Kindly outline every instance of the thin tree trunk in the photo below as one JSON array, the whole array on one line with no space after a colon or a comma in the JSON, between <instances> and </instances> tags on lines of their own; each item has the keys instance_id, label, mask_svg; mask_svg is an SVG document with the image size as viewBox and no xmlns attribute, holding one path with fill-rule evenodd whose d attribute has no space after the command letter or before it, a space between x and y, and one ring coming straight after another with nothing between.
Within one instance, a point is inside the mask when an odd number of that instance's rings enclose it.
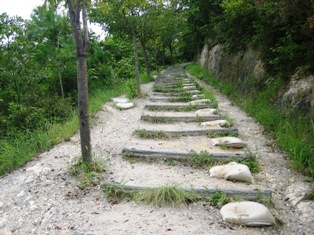
<instances>
[{"instance_id":1,"label":"thin tree trunk","mask_svg":"<svg viewBox=\"0 0 314 235\"><path fill-rule=\"evenodd\" d=\"M88 100L88 94L87 71L87 58L89 46L90 42L89 43L87 20L86 4L86 0L77 0L75 5L73 0L68 0L68 4L70 16L71 26L75 42L77 53L77 73L78 95L78 106L80 127L81 149L82 157L84 162L90 163L92 160L92 156L91 141L89 123ZM82 9L83 25L83 34L82 36L81 28L80 15Z\"/></svg>"},{"instance_id":2,"label":"thin tree trunk","mask_svg":"<svg viewBox=\"0 0 314 235\"><path fill-rule=\"evenodd\" d=\"M146 69L147 76L148 75L150 74L150 70L148 58L147 53L145 39L141 39L143 40L140 40L141 45L144 57Z\"/></svg>"},{"instance_id":3,"label":"thin tree trunk","mask_svg":"<svg viewBox=\"0 0 314 235\"><path fill-rule=\"evenodd\" d=\"M64 91L62 81L61 66L59 52L58 53L58 58L57 56L58 64L58 75L60 87L61 93L62 98L64 98ZM60 34L59 32L57 46L59 50L60 48Z\"/></svg>"},{"instance_id":4,"label":"thin tree trunk","mask_svg":"<svg viewBox=\"0 0 314 235\"><path fill-rule=\"evenodd\" d=\"M173 66L174 62L173 55L172 45L170 42L169 47L169 48L171 59L171 63Z\"/></svg>"},{"instance_id":5,"label":"thin tree trunk","mask_svg":"<svg viewBox=\"0 0 314 235\"><path fill-rule=\"evenodd\" d=\"M136 40L136 36L135 31L132 27L132 37L134 49L135 61L135 69L137 85L138 95L142 94L141 93L141 89L140 85L141 87L140 79L139 66L138 49Z\"/></svg>"},{"instance_id":6,"label":"thin tree trunk","mask_svg":"<svg viewBox=\"0 0 314 235\"><path fill-rule=\"evenodd\" d=\"M162 58L163 62L163 67L165 67L165 45L163 40L163 54Z\"/></svg>"},{"instance_id":7,"label":"thin tree trunk","mask_svg":"<svg viewBox=\"0 0 314 235\"><path fill-rule=\"evenodd\" d=\"M155 51L155 57L154 55L155 59L155 66L157 73L158 71L158 51L156 46Z\"/></svg>"},{"instance_id":8,"label":"thin tree trunk","mask_svg":"<svg viewBox=\"0 0 314 235\"><path fill-rule=\"evenodd\" d=\"M88 94L87 71L87 58L84 56L80 56L77 60L77 68L78 90L78 107L79 111L80 131L81 147L82 157L85 162L90 162L91 160L91 140L89 123L88 100Z\"/></svg>"}]
</instances>

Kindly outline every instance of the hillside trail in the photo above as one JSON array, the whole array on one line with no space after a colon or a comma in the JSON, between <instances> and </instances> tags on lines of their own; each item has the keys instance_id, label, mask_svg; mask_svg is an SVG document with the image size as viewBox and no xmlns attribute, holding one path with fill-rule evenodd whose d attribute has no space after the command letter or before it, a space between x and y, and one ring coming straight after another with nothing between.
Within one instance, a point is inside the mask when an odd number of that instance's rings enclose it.
<instances>
[{"instance_id":1,"label":"hillside trail","mask_svg":"<svg viewBox=\"0 0 314 235\"><path fill-rule=\"evenodd\" d=\"M78 189L76 181L68 172L75 159L80 157L79 135L75 134L69 141L62 142L37 157L18 170L5 176L0 179L0 235L53 234L87 235L120 234L229 234L233 235L276 234L314 234L314 202L303 200L305 192L310 189L310 184L305 182L301 175L288 168L289 160L275 145L271 137L264 133L263 127L233 104L216 90L200 81L194 80L214 93L218 102L219 115L229 116L238 130L240 138L247 142L247 150L230 150L214 146L207 135L182 136L160 139L144 139L133 133L137 130L144 130L169 132L178 131L197 131L202 130L197 120L171 122L178 117L195 117L194 111L185 112L148 110L148 105L183 105L182 103L172 102L162 94L153 91L154 83L142 85L143 92L147 93L147 97L134 100L136 107L126 110L117 110L112 102L105 103L94 119L91 132L94 157L107 160L107 169L103 176L107 182L114 182L129 186L152 187L174 184L184 188L204 188L252 190L271 190L274 207L269 209L278 221L276 226L255 228L236 225L223 221L218 209L205 200L177 207L159 207L131 201L113 202L107 199L100 185L84 190ZM254 183L250 184L210 178L207 168L196 168L187 164L160 159L156 161L135 161L126 159L121 155L124 148L135 150L165 152L188 153L192 150L198 152L206 150L210 153L242 155L249 151L256 156L262 168L262 172L253 174ZM188 83L183 66L176 66L163 71L160 76L172 79L182 78ZM164 123L152 123L144 119L149 117L154 120L158 116L163 118L170 116L172 121Z\"/></svg>"}]
</instances>

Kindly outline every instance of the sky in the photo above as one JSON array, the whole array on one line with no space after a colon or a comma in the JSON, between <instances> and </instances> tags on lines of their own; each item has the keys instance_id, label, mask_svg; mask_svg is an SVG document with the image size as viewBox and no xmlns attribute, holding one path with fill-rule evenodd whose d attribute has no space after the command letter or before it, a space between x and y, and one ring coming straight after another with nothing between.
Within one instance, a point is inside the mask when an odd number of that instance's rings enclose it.
<instances>
[{"instance_id":1,"label":"sky","mask_svg":"<svg viewBox=\"0 0 314 235\"><path fill-rule=\"evenodd\" d=\"M14 16L16 15L20 16L25 19L30 19L30 16L34 8L38 6L43 4L44 0L0 0L0 13L1 15L4 11L5 12L10 16ZM96 34L101 35L101 38L103 38L102 28L96 25L91 25L90 27Z\"/></svg>"}]
</instances>

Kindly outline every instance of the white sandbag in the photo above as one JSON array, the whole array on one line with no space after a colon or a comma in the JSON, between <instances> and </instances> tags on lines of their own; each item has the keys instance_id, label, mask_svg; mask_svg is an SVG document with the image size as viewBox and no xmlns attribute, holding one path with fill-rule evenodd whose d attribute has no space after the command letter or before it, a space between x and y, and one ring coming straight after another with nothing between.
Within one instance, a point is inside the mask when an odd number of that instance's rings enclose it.
<instances>
[{"instance_id":1,"label":"white sandbag","mask_svg":"<svg viewBox=\"0 0 314 235\"><path fill-rule=\"evenodd\" d=\"M194 100L189 102L191 105L200 104L210 103L212 101L208 99L200 99L198 100Z\"/></svg>"},{"instance_id":2,"label":"white sandbag","mask_svg":"<svg viewBox=\"0 0 314 235\"><path fill-rule=\"evenodd\" d=\"M226 120L216 120L212 121L202 122L200 125L203 127L229 127L230 125L230 123Z\"/></svg>"},{"instance_id":3,"label":"white sandbag","mask_svg":"<svg viewBox=\"0 0 314 235\"><path fill-rule=\"evenodd\" d=\"M218 138L212 138L211 141L214 146L222 146L234 148L242 148L246 146L247 144L242 140L238 138L234 137L222 137Z\"/></svg>"},{"instance_id":4,"label":"white sandbag","mask_svg":"<svg viewBox=\"0 0 314 235\"><path fill-rule=\"evenodd\" d=\"M116 103L128 103L129 101L129 99L127 98L112 98L111 100Z\"/></svg>"},{"instance_id":5,"label":"white sandbag","mask_svg":"<svg viewBox=\"0 0 314 235\"><path fill-rule=\"evenodd\" d=\"M212 178L223 178L227 180L235 180L247 182L251 183L253 182L253 178L249 168L245 165L234 162L229 163L225 165L217 166L212 167L209 171L211 179Z\"/></svg>"},{"instance_id":6,"label":"white sandbag","mask_svg":"<svg viewBox=\"0 0 314 235\"><path fill-rule=\"evenodd\" d=\"M251 226L268 226L275 225L275 219L267 207L262 204L255 202L247 201L242 202L238 202L230 203L225 205L221 208L220 213L223 218L223 220L229 222L242 225Z\"/></svg>"},{"instance_id":7,"label":"white sandbag","mask_svg":"<svg viewBox=\"0 0 314 235\"><path fill-rule=\"evenodd\" d=\"M196 111L195 114L200 116L204 116L217 115L218 113L217 109L205 108L207 109L201 109Z\"/></svg>"},{"instance_id":8,"label":"white sandbag","mask_svg":"<svg viewBox=\"0 0 314 235\"><path fill-rule=\"evenodd\" d=\"M120 109L129 109L134 107L134 104L132 103L116 103L116 107Z\"/></svg>"}]
</instances>

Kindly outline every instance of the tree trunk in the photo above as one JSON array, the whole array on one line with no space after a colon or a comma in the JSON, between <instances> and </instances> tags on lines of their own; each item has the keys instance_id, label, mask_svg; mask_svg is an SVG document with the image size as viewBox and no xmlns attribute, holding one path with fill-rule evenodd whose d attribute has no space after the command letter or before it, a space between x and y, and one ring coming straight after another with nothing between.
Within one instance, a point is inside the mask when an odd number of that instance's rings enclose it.
<instances>
[{"instance_id":1,"label":"tree trunk","mask_svg":"<svg viewBox=\"0 0 314 235\"><path fill-rule=\"evenodd\" d=\"M155 56L155 66L157 73L158 71L158 52L157 45L154 52L155 52L154 58Z\"/></svg>"},{"instance_id":2,"label":"tree trunk","mask_svg":"<svg viewBox=\"0 0 314 235\"><path fill-rule=\"evenodd\" d=\"M60 87L61 95L63 99L64 97L64 91L62 81L61 66L59 53L60 47L60 32L59 32L57 44L58 52L57 60L58 62L58 75Z\"/></svg>"},{"instance_id":3,"label":"tree trunk","mask_svg":"<svg viewBox=\"0 0 314 235\"><path fill-rule=\"evenodd\" d=\"M162 52L163 56L162 54L163 67L165 68L165 45L163 40L163 54Z\"/></svg>"},{"instance_id":4,"label":"tree trunk","mask_svg":"<svg viewBox=\"0 0 314 235\"><path fill-rule=\"evenodd\" d=\"M132 27L132 37L134 49L135 61L135 69L137 85L138 95L142 94L141 93L141 89L140 85L141 87L140 79L139 66L138 49L136 39L136 34L134 29Z\"/></svg>"},{"instance_id":5,"label":"tree trunk","mask_svg":"<svg viewBox=\"0 0 314 235\"><path fill-rule=\"evenodd\" d=\"M173 55L172 45L170 42L168 46L169 48L171 59L171 63L173 66L174 62Z\"/></svg>"},{"instance_id":6,"label":"tree trunk","mask_svg":"<svg viewBox=\"0 0 314 235\"><path fill-rule=\"evenodd\" d=\"M140 40L143 53L143 54L145 61L146 71L147 75L150 75L150 69L147 53L145 39L141 39L143 40Z\"/></svg>"},{"instance_id":7,"label":"tree trunk","mask_svg":"<svg viewBox=\"0 0 314 235\"><path fill-rule=\"evenodd\" d=\"M83 161L89 163L92 161L92 156L91 141L89 123L88 100L88 94L87 71L87 58L89 46L90 42L89 43L87 20L86 4L86 0L77 0L75 5L73 0L68 0L68 5L70 16L71 26L75 42L77 53L77 73L78 95L78 105L80 128L81 150ZM80 17L81 11L82 9L83 25L83 33L82 35Z\"/></svg>"}]
</instances>

